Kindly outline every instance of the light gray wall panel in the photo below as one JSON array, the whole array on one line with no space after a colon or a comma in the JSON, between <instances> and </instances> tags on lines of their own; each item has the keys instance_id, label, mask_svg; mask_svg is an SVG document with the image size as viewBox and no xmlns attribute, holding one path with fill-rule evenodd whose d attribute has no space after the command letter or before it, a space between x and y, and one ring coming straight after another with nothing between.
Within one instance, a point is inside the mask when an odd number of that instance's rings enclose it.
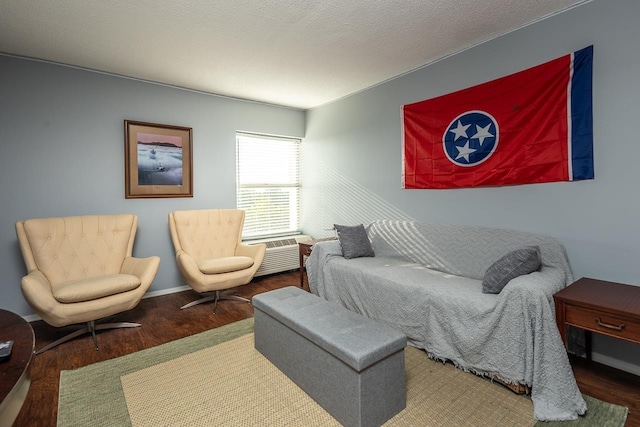
<instances>
[{"instance_id":1,"label":"light gray wall panel","mask_svg":"<svg viewBox=\"0 0 640 427\"><path fill-rule=\"evenodd\" d=\"M160 269L150 291L159 291L184 285L177 270L168 228L168 213L178 209L235 208L235 131L240 130L299 137L304 135L304 112L297 110L219 97L57 65L0 55L0 143L3 165L0 169L0 193L2 197L0 216L0 267L4 277L0 287L0 307L26 316L32 313L22 296L19 287L21 277L26 273L17 242L14 225L16 221L28 218L86 214L133 213L139 215L139 225L134 251L134 256L160 255ZM124 199L124 119L193 127L193 164L194 198Z\"/></svg>"},{"instance_id":2,"label":"light gray wall panel","mask_svg":"<svg viewBox=\"0 0 640 427\"><path fill-rule=\"evenodd\" d=\"M638 137L638 118L640 46L640 2L633 0L596 0L508 34L352 96L308 111L306 134L302 154L305 163L303 204L304 232L316 236L330 235L327 229L334 223L358 223L380 218L412 218L423 221L491 226L543 233L558 238L566 247L576 277L591 277L631 284L640 284L637 265L640 258L640 200L637 196L637 160L640 156ZM550 60L594 44L594 68L593 89L595 180L502 187L447 190L401 190L401 106L441 95L498 78ZM638 345L628 352L617 351L616 357L624 360L640 360ZM596 351L605 353L609 348L621 347L596 338Z\"/></svg>"}]
</instances>

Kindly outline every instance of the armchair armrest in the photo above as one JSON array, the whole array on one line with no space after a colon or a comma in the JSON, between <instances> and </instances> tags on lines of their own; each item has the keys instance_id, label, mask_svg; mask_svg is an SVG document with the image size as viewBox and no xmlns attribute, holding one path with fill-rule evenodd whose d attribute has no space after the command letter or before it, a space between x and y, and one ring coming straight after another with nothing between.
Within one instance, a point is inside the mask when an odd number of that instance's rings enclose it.
<instances>
[{"instance_id":1,"label":"armchair armrest","mask_svg":"<svg viewBox=\"0 0 640 427\"><path fill-rule=\"evenodd\" d=\"M21 289L26 300L38 316L42 318L49 318L50 313L55 313L59 303L53 296L52 292L51 285L45 276L38 270L34 270L22 278L21 283ZM63 321L58 324L52 323L52 325L57 327L67 325Z\"/></svg>"},{"instance_id":2,"label":"armchair armrest","mask_svg":"<svg viewBox=\"0 0 640 427\"><path fill-rule=\"evenodd\" d=\"M248 256L254 260L254 264L251 268L251 275L253 276L260 267L264 259L266 252L266 244L256 244L250 245L241 243L236 246L236 256Z\"/></svg>"},{"instance_id":3,"label":"armchair armrest","mask_svg":"<svg viewBox=\"0 0 640 427\"><path fill-rule=\"evenodd\" d=\"M210 279L218 275L209 275L202 273L202 272L197 265L196 260L179 248L176 252L176 260L178 267L185 282L198 293L203 293L209 291L211 291L209 283Z\"/></svg>"},{"instance_id":4,"label":"armchair armrest","mask_svg":"<svg viewBox=\"0 0 640 427\"><path fill-rule=\"evenodd\" d=\"M250 244L252 245L241 243L236 246L236 253L234 253L238 256L246 256L255 259L259 256L260 252L266 252L266 244Z\"/></svg>"},{"instance_id":5,"label":"armchair armrest","mask_svg":"<svg viewBox=\"0 0 640 427\"><path fill-rule=\"evenodd\" d=\"M141 287L145 288L145 292L153 281L157 273L159 267L160 259L157 255L145 258L140 258L128 257L124 259L120 272L123 274L128 274L133 275L139 278L141 282Z\"/></svg>"}]
</instances>

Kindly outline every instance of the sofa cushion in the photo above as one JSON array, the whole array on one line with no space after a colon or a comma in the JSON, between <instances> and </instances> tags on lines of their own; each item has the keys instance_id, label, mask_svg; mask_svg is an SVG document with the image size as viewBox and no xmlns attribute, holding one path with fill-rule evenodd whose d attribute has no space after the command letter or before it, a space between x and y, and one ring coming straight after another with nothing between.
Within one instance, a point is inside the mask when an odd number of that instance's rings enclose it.
<instances>
[{"instance_id":1,"label":"sofa cushion","mask_svg":"<svg viewBox=\"0 0 640 427\"><path fill-rule=\"evenodd\" d=\"M366 232L362 224L355 226L347 226L334 224L334 228L336 229L344 258L349 259L361 257L372 257L375 255Z\"/></svg>"},{"instance_id":2,"label":"sofa cushion","mask_svg":"<svg viewBox=\"0 0 640 427\"><path fill-rule=\"evenodd\" d=\"M246 256L231 256L227 257L223 257L210 259L206 259L197 261L197 265L200 271L205 274L219 274L243 270L251 267L254 263L253 259Z\"/></svg>"},{"instance_id":3,"label":"sofa cushion","mask_svg":"<svg viewBox=\"0 0 640 427\"><path fill-rule=\"evenodd\" d=\"M531 273L538 270L541 264L540 251L538 246L528 246L508 253L491 265L486 272L482 282L482 293L499 294L509 281L519 276Z\"/></svg>"},{"instance_id":4,"label":"sofa cushion","mask_svg":"<svg viewBox=\"0 0 640 427\"><path fill-rule=\"evenodd\" d=\"M128 274L113 274L65 282L53 286L52 291L54 298L61 303L74 303L88 301L101 298L120 293L130 291L139 287L141 282L138 277Z\"/></svg>"}]
</instances>

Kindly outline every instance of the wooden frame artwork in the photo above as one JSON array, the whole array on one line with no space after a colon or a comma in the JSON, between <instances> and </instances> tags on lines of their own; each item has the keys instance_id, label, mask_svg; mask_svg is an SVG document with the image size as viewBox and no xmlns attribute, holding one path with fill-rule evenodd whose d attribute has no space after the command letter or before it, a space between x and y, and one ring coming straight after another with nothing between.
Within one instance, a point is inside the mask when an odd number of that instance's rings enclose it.
<instances>
[{"instance_id":1,"label":"wooden frame artwork","mask_svg":"<svg viewBox=\"0 0 640 427\"><path fill-rule=\"evenodd\" d=\"M193 197L193 187L192 128L125 120L125 198L157 198L180 197Z\"/></svg>"}]
</instances>

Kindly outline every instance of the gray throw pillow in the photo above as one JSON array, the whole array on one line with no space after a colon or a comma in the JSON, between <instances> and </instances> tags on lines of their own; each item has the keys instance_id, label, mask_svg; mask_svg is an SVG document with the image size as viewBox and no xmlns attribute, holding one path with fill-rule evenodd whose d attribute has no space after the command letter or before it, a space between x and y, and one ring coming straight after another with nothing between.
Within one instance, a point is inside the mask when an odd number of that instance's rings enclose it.
<instances>
[{"instance_id":1,"label":"gray throw pillow","mask_svg":"<svg viewBox=\"0 0 640 427\"><path fill-rule=\"evenodd\" d=\"M489 267L486 272L482 282L482 292L487 293L498 294L507 284L511 280L519 276L527 274L536 271L540 268L541 262L539 247L535 246L529 246L509 252Z\"/></svg>"},{"instance_id":2,"label":"gray throw pillow","mask_svg":"<svg viewBox=\"0 0 640 427\"><path fill-rule=\"evenodd\" d=\"M362 224L355 226L347 226L334 224L334 227L337 232L344 259L349 259L361 257L374 257L374 252L367 235L365 228Z\"/></svg>"}]
</instances>

